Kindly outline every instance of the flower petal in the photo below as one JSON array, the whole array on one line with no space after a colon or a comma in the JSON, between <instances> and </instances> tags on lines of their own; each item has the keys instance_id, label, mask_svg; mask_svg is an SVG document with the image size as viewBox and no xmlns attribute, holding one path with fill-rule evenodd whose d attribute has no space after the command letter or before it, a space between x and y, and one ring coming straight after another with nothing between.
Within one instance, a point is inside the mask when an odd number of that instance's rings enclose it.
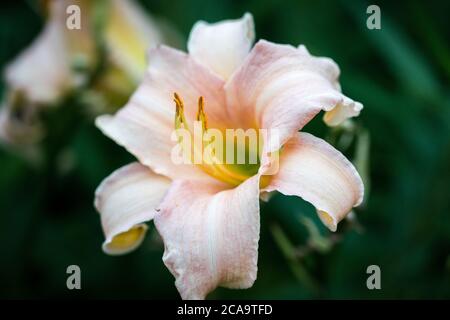
<instances>
[{"instance_id":1,"label":"flower petal","mask_svg":"<svg viewBox=\"0 0 450 320\"><path fill-rule=\"evenodd\" d=\"M173 93L177 91L184 100L186 118L191 121L196 118L198 98L204 96L206 103L205 109L208 114L208 121L213 125L226 123L222 119L227 115L223 110L224 101L223 86L223 81L180 51L162 46L158 48L151 50L150 54L152 58L145 78L126 106L113 116L102 116L97 119L96 124L103 132L138 158L141 163L148 166L157 173L174 178L205 178L209 176L196 166L188 165L177 165L171 161L171 152L177 141L170 140L174 127L175 105L173 101Z\"/></svg>"},{"instance_id":2,"label":"flower petal","mask_svg":"<svg viewBox=\"0 0 450 320\"><path fill-rule=\"evenodd\" d=\"M51 16L43 30L30 46L15 60L6 68L5 73L6 81L9 87L15 91L20 91L30 102L43 104L52 103L59 98L72 86L72 82L70 70L68 49L64 39L65 33L65 29L57 17Z\"/></svg>"},{"instance_id":3,"label":"flower petal","mask_svg":"<svg viewBox=\"0 0 450 320\"><path fill-rule=\"evenodd\" d=\"M49 1L49 18L41 32L31 45L20 54L5 70L5 76L8 87L12 92L19 92L27 102L41 104L53 104L73 87L83 84L86 79L85 72L93 68L96 61L94 54L95 48L91 27L90 14L81 14L82 29L69 30L66 26L67 15L66 10L74 1ZM91 13L89 1L85 0L79 0L75 3L82 8L83 12ZM78 67L82 67L83 71L75 71L73 67L76 61Z\"/></svg>"},{"instance_id":4,"label":"flower petal","mask_svg":"<svg viewBox=\"0 0 450 320\"><path fill-rule=\"evenodd\" d=\"M330 110L326 111L324 115L324 120L327 125L332 126L336 126L342 123L349 118L358 116L363 108L362 104L354 101L345 96L344 95L343 101ZM322 69L324 74L328 74L331 76L329 80L334 82L335 88L341 91L341 88L339 82L339 77L340 71L338 67L331 59L322 57L315 57L311 55L304 45L300 45L297 49L301 52L309 59L310 59L311 63L315 63L317 68Z\"/></svg>"},{"instance_id":5,"label":"flower petal","mask_svg":"<svg viewBox=\"0 0 450 320\"><path fill-rule=\"evenodd\" d=\"M228 79L231 75L241 64L249 52L253 43L255 36L253 18L251 14L247 13L241 18L236 20L228 20L210 24L203 21L197 22L192 29L188 42L188 53L201 63L205 65L222 77L224 79Z\"/></svg>"},{"instance_id":6,"label":"flower petal","mask_svg":"<svg viewBox=\"0 0 450 320\"><path fill-rule=\"evenodd\" d=\"M242 66L229 80L226 85L227 102L228 112L235 122L244 127L253 127L269 129L278 129L279 143L272 141L268 142L267 151L275 151L294 134L322 110L329 111L340 105L345 107L354 102L341 93L337 81L339 73L339 68L331 59L313 57L302 47L298 49L287 45L279 45L261 40L255 46ZM362 107L358 103L358 108Z\"/></svg>"},{"instance_id":7,"label":"flower petal","mask_svg":"<svg viewBox=\"0 0 450 320\"><path fill-rule=\"evenodd\" d=\"M163 37L157 25L149 15L145 14L145 12L135 1L127 0L113 0L111 3L110 12L105 29L106 44L108 48L108 52L112 55L112 59L132 76L134 80L139 81L141 79L146 67L146 53L149 47L153 47L163 42Z\"/></svg>"},{"instance_id":8,"label":"flower petal","mask_svg":"<svg viewBox=\"0 0 450 320\"><path fill-rule=\"evenodd\" d=\"M114 255L126 253L133 250L139 246L143 239L148 226L143 223L152 219L155 214L155 210L160 203L170 184L170 180L154 173L146 167L138 163L132 163L124 167L120 168L103 181L96 191L95 206L100 213L102 224L106 239L103 245L103 249L106 253Z\"/></svg>"},{"instance_id":9,"label":"flower petal","mask_svg":"<svg viewBox=\"0 0 450 320\"><path fill-rule=\"evenodd\" d=\"M218 286L230 288L249 288L256 279L259 232L259 176L254 176L234 189L221 191L216 185L198 184L188 181L176 181L171 188L161 206L161 210L155 217L154 222L165 243L164 262L176 279L176 285L183 299L204 299L207 294Z\"/></svg>"},{"instance_id":10,"label":"flower petal","mask_svg":"<svg viewBox=\"0 0 450 320\"><path fill-rule=\"evenodd\" d=\"M341 124L349 118L358 116L363 108L362 104L354 101L344 96L344 101L332 109L325 112L323 119L327 125L332 126L336 126Z\"/></svg>"},{"instance_id":11,"label":"flower petal","mask_svg":"<svg viewBox=\"0 0 450 320\"><path fill-rule=\"evenodd\" d=\"M315 206L322 221L330 230L335 231L338 223L351 211L352 207L358 206L362 202L364 190L362 180L354 167L341 153L323 140L306 133L299 133L286 143L281 151L279 172L273 177L264 191L272 191L277 190L286 195L295 195L301 197Z\"/></svg>"}]
</instances>

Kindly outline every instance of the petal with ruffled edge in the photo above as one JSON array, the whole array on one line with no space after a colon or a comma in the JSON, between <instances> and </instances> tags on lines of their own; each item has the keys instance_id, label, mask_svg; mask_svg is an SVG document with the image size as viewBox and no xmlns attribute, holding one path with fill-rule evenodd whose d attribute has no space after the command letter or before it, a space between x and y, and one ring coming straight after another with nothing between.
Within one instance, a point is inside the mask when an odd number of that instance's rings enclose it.
<instances>
[{"instance_id":1,"label":"petal with ruffled edge","mask_svg":"<svg viewBox=\"0 0 450 320\"><path fill-rule=\"evenodd\" d=\"M226 84L227 106L228 113L235 123L245 128L252 128L277 129L279 140L270 140L266 145L267 151L275 151L285 142L322 110L331 111L337 106L353 105L353 101L342 94L337 81L339 74L339 68L331 59L314 57L309 54L304 47L298 49L288 45L280 45L261 40L254 47L241 67L233 75ZM358 103L358 108L362 106Z\"/></svg>"},{"instance_id":2,"label":"petal with ruffled edge","mask_svg":"<svg viewBox=\"0 0 450 320\"><path fill-rule=\"evenodd\" d=\"M212 127L219 127L226 124L224 107L223 81L184 53L180 51L163 46L154 49L149 53L152 58L144 80L125 107L113 116L107 115L97 118L96 124L105 134L127 149L131 153L143 164L148 166L155 172L176 179L190 178L211 179L197 166L174 163L171 158L171 152L177 142L171 139L174 128L175 105L173 101L173 93L178 92L184 101L186 118L191 122L196 116L199 96L203 96L206 101L205 109L208 115L208 120Z\"/></svg>"},{"instance_id":3,"label":"petal with ruffled edge","mask_svg":"<svg viewBox=\"0 0 450 320\"><path fill-rule=\"evenodd\" d=\"M358 116L363 108L363 105L360 103L352 100L345 96L344 95L343 101L330 110L325 112L323 119L327 125L331 126L335 126L339 125L349 118ZM330 75L330 80L334 82L335 87L341 92L341 88L339 82L339 77L340 71L338 67L331 59L324 57L316 57L311 55L304 45L299 45L298 50L304 54L305 58L310 60L310 64L311 63L315 64L318 69L322 69L322 73Z\"/></svg>"},{"instance_id":4,"label":"petal with ruffled edge","mask_svg":"<svg viewBox=\"0 0 450 320\"><path fill-rule=\"evenodd\" d=\"M174 182L160 208L160 212L155 217L154 222L165 243L164 262L176 279L176 285L183 299L204 299L209 292L220 286L231 288L249 288L256 279L259 232L259 176L253 176L234 189L222 190L217 185L197 184L187 181L180 181Z\"/></svg>"},{"instance_id":5,"label":"petal with ruffled edge","mask_svg":"<svg viewBox=\"0 0 450 320\"><path fill-rule=\"evenodd\" d=\"M131 251L138 247L144 238L147 228L144 222L152 220L155 214L157 208L168 189L171 182L169 179L154 173L148 168L138 163L132 163L117 170L103 181L96 191L95 206L100 213L101 217L102 225L106 238L102 249L107 253L113 255L123 254Z\"/></svg>"},{"instance_id":6,"label":"petal with ruffled edge","mask_svg":"<svg viewBox=\"0 0 450 320\"><path fill-rule=\"evenodd\" d=\"M255 37L253 17L250 13L246 13L242 18L235 20L226 20L211 24L201 21L197 22L192 29L188 42L188 48L189 54L199 62L208 67L224 79L228 79L231 75L241 64L249 53Z\"/></svg>"},{"instance_id":7,"label":"petal with ruffled edge","mask_svg":"<svg viewBox=\"0 0 450 320\"><path fill-rule=\"evenodd\" d=\"M338 223L351 211L352 207L358 206L362 202L364 190L362 180L354 167L340 152L323 140L306 133L299 133L286 143L281 151L279 172L273 176L264 191L272 191L276 190L286 195L294 195L302 198L315 206L322 221L331 231L335 231Z\"/></svg>"},{"instance_id":8,"label":"petal with ruffled edge","mask_svg":"<svg viewBox=\"0 0 450 320\"><path fill-rule=\"evenodd\" d=\"M325 123L329 126L337 126L341 124L346 120L350 118L358 116L363 108L363 105L360 103L352 100L346 97L345 96L343 102L339 104L334 108L326 112L325 113L323 119Z\"/></svg>"}]
</instances>

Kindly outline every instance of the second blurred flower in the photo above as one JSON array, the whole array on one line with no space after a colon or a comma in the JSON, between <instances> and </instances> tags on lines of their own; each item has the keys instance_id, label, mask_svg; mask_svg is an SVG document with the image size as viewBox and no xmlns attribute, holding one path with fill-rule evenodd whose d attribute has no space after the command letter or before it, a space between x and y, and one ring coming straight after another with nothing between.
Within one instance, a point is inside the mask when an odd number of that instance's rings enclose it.
<instances>
[{"instance_id":1,"label":"second blurred flower","mask_svg":"<svg viewBox=\"0 0 450 320\"><path fill-rule=\"evenodd\" d=\"M161 43L168 43L176 46L179 42L177 34L171 27L152 18L132 0L114 0L110 1L100 0L49 0L41 2L48 21L34 42L6 67L4 74L6 85L5 97L0 110L0 141L16 147L23 148L33 145L43 137L46 128L41 122L41 114L54 107L62 105L69 96L73 96L87 106L88 113L95 115L105 112L112 112L123 104L136 87L145 70L147 49ZM80 14L80 29L67 27L66 21L70 15L68 9L72 5L78 6Z\"/></svg>"}]
</instances>

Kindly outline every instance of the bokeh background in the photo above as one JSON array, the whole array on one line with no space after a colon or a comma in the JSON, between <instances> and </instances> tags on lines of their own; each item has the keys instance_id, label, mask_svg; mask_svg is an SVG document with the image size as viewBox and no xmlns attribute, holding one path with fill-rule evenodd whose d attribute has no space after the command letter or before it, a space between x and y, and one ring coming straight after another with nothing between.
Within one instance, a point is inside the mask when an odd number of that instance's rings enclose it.
<instances>
[{"instance_id":1,"label":"bokeh background","mask_svg":"<svg viewBox=\"0 0 450 320\"><path fill-rule=\"evenodd\" d=\"M217 289L208 298L302 299L319 298L343 299L354 298L450 298L450 26L448 1L377 1L381 9L382 30L367 30L366 25L368 1L306 1L296 0L208 1L192 0L170 1L140 1L145 10L172 23L186 39L193 24L198 20L214 21L240 17L247 11L254 15L257 37L280 43L305 44L312 54L331 57L342 67L341 83L345 93L366 106L356 124L362 143L344 150L350 158L355 159L358 147L370 150L367 159L359 159L368 169L367 181L368 195L363 208L356 210L356 218L341 225L337 234L332 235L319 223L311 206L300 199L277 195L262 206L258 280L249 290ZM101 134L76 99L67 99L62 107L53 109L43 117L48 133L41 143L44 156L39 164L33 163L9 147L0 147L0 298L178 298L172 277L161 261L163 247L152 224L145 242L138 250L126 256L109 257L100 250L103 237L98 214L93 207L94 190L104 177L133 159L126 151ZM1 70L35 38L45 23L30 1L3 1L0 11L0 66ZM67 290L66 285L66 267L72 264L79 265L82 271L82 290ZM368 290L366 268L373 263L381 267L381 290ZM339 135L324 126L318 117L304 129L332 141Z\"/></svg>"}]
</instances>

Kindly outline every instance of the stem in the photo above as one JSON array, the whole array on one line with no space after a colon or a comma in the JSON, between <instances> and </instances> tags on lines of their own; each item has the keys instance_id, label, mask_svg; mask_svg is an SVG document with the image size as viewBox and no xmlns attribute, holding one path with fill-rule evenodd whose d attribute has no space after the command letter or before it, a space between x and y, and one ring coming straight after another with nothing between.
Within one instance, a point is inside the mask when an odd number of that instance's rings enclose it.
<instances>
[{"instance_id":1,"label":"stem","mask_svg":"<svg viewBox=\"0 0 450 320\"><path fill-rule=\"evenodd\" d=\"M270 230L275 241L279 247L283 254L287 260L290 268L297 281L303 284L306 288L315 293L319 292L319 287L316 281L309 273L300 262L297 258L295 246L292 244L282 229L278 224L274 223L270 225Z\"/></svg>"}]
</instances>

